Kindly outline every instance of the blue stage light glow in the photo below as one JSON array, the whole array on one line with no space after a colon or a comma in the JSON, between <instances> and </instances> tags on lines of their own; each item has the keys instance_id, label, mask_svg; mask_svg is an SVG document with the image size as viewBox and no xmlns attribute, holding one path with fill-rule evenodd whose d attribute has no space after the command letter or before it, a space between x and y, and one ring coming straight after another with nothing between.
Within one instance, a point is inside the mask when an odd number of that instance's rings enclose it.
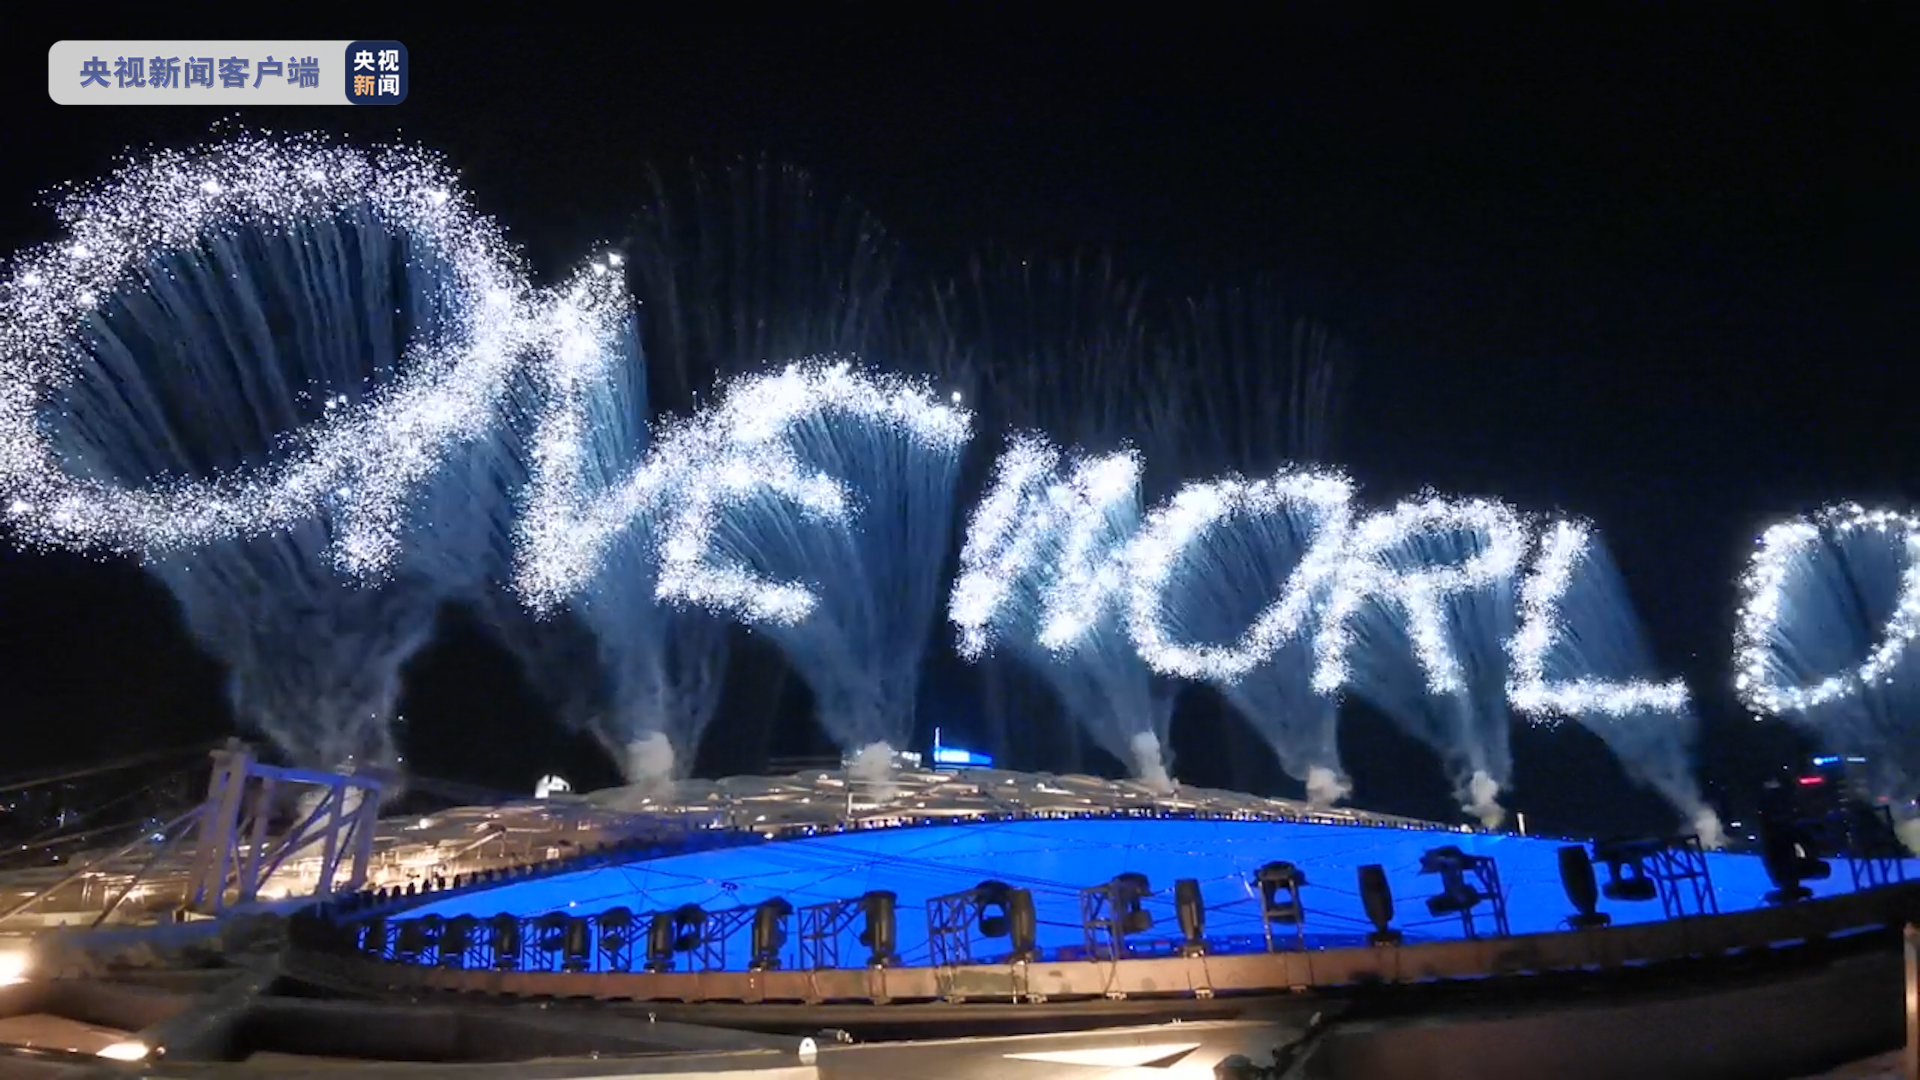
<instances>
[{"instance_id":1,"label":"blue stage light glow","mask_svg":"<svg viewBox=\"0 0 1920 1080\"><path fill-rule=\"evenodd\" d=\"M957 747L942 744L940 729L935 728L930 758L934 764L961 767L991 767L995 761L991 756Z\"/></svg>"},{"instance_id":2,"label":"blue stage light glow","mask_svg":"<svg viewBox=\"0 0 1920 1080\"><path fill-rule=\"evenodd\" d=\"M1038 944L1048 951L1085 945L1077 908L1080 888L1106 883L1123 871L1146 874L1156 894L1148 903L1155 926L1141 941L1177 941L1179 932L1171 897L1176 878L1200 881L1210 939L1260 939L1258 894L1250 882L1258 867L1280 858L1302 869L1309 883L1302 891L1309 945L1360 945L1370 928L1356 884L1359 865L1384 865L1394 892L1396 925L1411 943L1458 938L1460 919L1429 916L1425 903L1437 890L1436 879L1419 877L1421 854L1444 844L1497 860L1513 934L1554 932L1573 910L1560 885L1557 852L1566 840L1398 828L1184 819L1026 820L863 830L670 856L461 894L421 907L411 914L536 917L553 911L587 917L620 905L642 914L695 903L712 912L783 897L798 908L887 889L897 894L899 954L908 965L929 962L926 901L995 879L1032 890L1039 919ZM1757 909L1772 887L1757 856L1710 854L1707 858L1721 912ZM1601 903L1617 925L1663 919L1659 902L1626 903ZM1846 874L1806 883L1818 897L1851 891ZM744 935L725 944L730 966L744 966L749 950ZM1908 875L1920 877L1920 860L1908 860Z\"/></svg>"}]
</instances>

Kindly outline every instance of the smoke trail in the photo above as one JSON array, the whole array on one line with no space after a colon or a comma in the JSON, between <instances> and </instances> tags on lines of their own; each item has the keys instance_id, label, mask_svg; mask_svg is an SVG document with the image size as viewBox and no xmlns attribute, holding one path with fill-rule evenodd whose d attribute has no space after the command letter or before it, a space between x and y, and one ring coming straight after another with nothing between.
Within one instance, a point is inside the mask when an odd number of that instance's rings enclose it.
<instances>
[{"instance_id":1,"label":"smoke trail","mask_svg":"<svg viewBox=\"0 0 1920 1080\"><path fill-rule=\"evenodd\" d=\"M1889 801L1903 819L1902 836L1911 843L1920 830L1912 824L1913 800L1920 792L1920 740L1914 736L1913 717L1920 714L1920 662L1914 642L1920 635L1920 518L1845 504L1767 529L1742 584L1745 598L1736 640L1736 689L1754 710L1789 718L1814 734L1831 753L1866 757L1867 795Z\"/></svg>"},{"instance_id":2,"label":"smoke trail","mask_svg":"<svg viewBox=\"0 0 1920 1080\"><path fill-rule=\"evenodd\" d=\"M1182 466L1190 473L1232 471L1263 474L1286 461L1299 465L1328 462L1354 364L1348 346L1325 326L1291 313L1277 281L1262 277L1246 287L1211 293L1176 305L1169 331L1157 341L1166 367L1189 374L1191 382L1185 396L1190 414L1182 424Z\"/></svg>"},{"instance_id":3,"label":"smoke trail","mask_svg":"<svg viewBox=\"0 0 1920 1080\"><path fill-rule=\"evenodd\" d=\"M1153 452L1177 443L1179 414L1174 397L1187 375L1180 369L1157 363L1144 306L1144 284L1121 276L1109 255L1056 258L995 245L973 258L965 280L934 290L931 319L939 325L938 339L952 341L984 383L980 411L993 423L1017 430L1038 431L1089 452L1115 452L1131 445L1142 449L1145 468L1175 470L1178 466Z\"/></svg>"},{"instance_id":4,"label":"smoke trail","mask_svg":"<svg viewBox=\"0 0 1920 1080\"><path fill-rule=\"evenodd\" d=\"M1071 718L1138 778L1159 790L1170 789L1168 740L1174 701L1169 685L1144 663L1126 631L1126 547L1139 525L1138 458L1124 453L1066 463L1056 449L1037 436L1018 436L1002 456L989 489L969 524L948 609L965 658L978 660L999 639L1050 686Z\"/></svg>"},{"instance_id":5,"label":"smoke trail","mask_svg":"<svg viewBox=\"0 0 1920 1080\"><path fill-rule=\"evenodd\" d=\"M1153 513L1132 548L1131 631L1145 659L1163 673L1213 681L1275 751L1287 773L1308 784L1310 801L1325 805L1343 796L1348 786L1341 773L1337 740L1338 698L1314 689L1315 634L1349 530L1352 488L1342 476L1288 470L1267 481L1221 480L1193 484Z\"/></svg>"},{"instance_id":6,"label":"smoke trail","mask_svg":"<svg viewBox=\"0 0 1920 1080\"><path fill-rule=\"evenodd\" d=\"M484 590L467 606L518 663L528 687L565 727L593 736L618 764L627 756L627 742L613 718L617 715L614 685L603 656L604 644L578 611L569 607L539 617L527 610L504 585Z\"/></svg>"},{"instance_id":7,"label":"smoke trail","mask_svg":"<svg viewBox=\"0 0 1920 1080\"><path fill-rule=\"evenodd\" d=\"M1480 500L1458 502L1428 496L1360 521L1323 623L1315 685L1322 694L1348 687L1439 753L1452 775L1464 808L1491 828L1505 816L1495 799L1510 777L1506 646L1517 624L1517 571L1527 543L1527 530L1514 511L1499 503Z\"/></svg>"},{"instance_id":8,"label":"smoke trail","mask_svg":"<svg viewBox=\"0 0 1920 1080\"><path fill-rule=\"evenodd\" d=\"M699 608L679 608L656 600L659 577L655 547L662 522L657 512L635 520L614 541L599 572L579 599L579 614L601 641L601 658L611 679L612 709L596 730L613 749L628 782L653 787L684 777L691 767L702 737L719 704L728 653L724 623ZM642 463L651 442L645 366L631 322L619 337L608 376L590 387L584 404L588 442L582 483L591 490L610 490Z\"/></svg>"},{"instance_id":9,"label":"smoke trail","mask_svg":"<svg viewBox=\"0 0 1920 1080\"><path fill-rule=\"evenodd\" d=\"M1510 646L1515 676L1509 694L1517 708L1545 719L1568 715L1600 737L1619 760L1630 777L1664 796L1676 808L1686 826L1711 847L1723 841L1717 814L1704 801L1692 770L1691 749L1698 725L1684 684L1645 682L1654 665L1624 581L1601 538L1584 524L1558 520L1543 532L1534 564L1521 590L1523 621Z\"/></svg>"},{"instance_id":10,"label":"smoke trail","mask_svg":"<svg viewBox=\"0 0 1920 1080\"><path fill-rule=\"evenodd\" d=\"M535 430L544 409L539 378L526 371L516 373L501 401L496 424L470 451L448 462L422 494L426 516L435 529L432 543L417 549L416 562L431 563L435 578L449 584L451 597L515 659L529 688L565 727L593 735L617 762L627 756L623 742L608 737L605 720L612 712L611 689L595 635L571 607L539 615L522 604L512 588L517 556L517 516L524 506Z\"/></svg>"},{"instance_id":11,"label":"smoke trail","mask_svg":"<svg viewBox=\"0 0 1920 1080\"><path fill-rule=\"evenodd\" d=\"M858 790L874 803L888 803L899 793L894 781L895 750L885 742L874 742L852 752L846 771L849 781L858 785Z\"/></svg>"},{"instance_id":12,"label":"smoke trail","mask_svg":"<svg viewBox=\"0 0 1920 1080\"><path fill-rule=\"evenodd\" d=\"M413 351L447 345L461 299L456 269L434 248L394 233L371 213L361 209L284 225L208 231L188 247L153 256L140 276L90 310L80 329L75 376L43 412L43 423L73 471L96 481L131 486L211 478L277 462L290 433L354 407L398 375ZM274 535L215 541L197 550L149 559L148 567L177 597L192 633L231 670L230 693L237 715L302 764L390 763L395 756L389 728L402 666L427 640L444 587L417 566L401 566L380 586L350 582L333 574L326 554L336 538L333 525L311 522Z\"/></svg>"},{"instance_id":13,"label":"smoke trail","mask_svg":"<svg viewBox=\"0 0 1920 1080\"><path fill-rule=\"evenodd\" d=\"M695 165L673 183L655 169L648 172L648 197L628 245L631 279L647 320L643 330L653 399L666 409L683 413L693 409L717 382L732 376L826 354L888 360L897 368L908 361L872 356L888 331L896 254L887 230L857 203L825 197L805 170L762 160L713 169Z\"/></svg>"},{"instance_id":14,"label":"smoke trail","mask_svg":"<svg viewBox=\"0 0 1920 1080\"><path fill-rule=\"evenodd\" d=\"M814 360L777 374L738 379L727 387L719 405L657 456L687 462L661 540L663 564L659 596L739 616L770 634L812 689L819 721L835 742L850 754L879 744L902 749L912 735L921 664L936 611L953 521L955 484L971 427L971 414L938 402L922 385L857 372L847 365Z\"/></svg>"}]
</instances>

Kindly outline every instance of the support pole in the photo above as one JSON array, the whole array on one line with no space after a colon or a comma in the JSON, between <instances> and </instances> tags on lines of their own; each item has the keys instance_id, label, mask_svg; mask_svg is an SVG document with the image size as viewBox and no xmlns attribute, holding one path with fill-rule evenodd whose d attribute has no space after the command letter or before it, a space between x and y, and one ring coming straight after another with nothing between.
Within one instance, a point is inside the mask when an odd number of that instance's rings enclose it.
<instances>
[{"instance_id":1,"label":"support pole","mask_svg":"<svg viewBox=\"0 0 1920 1080\"><path fill-rule=\"evenodd\" d=\"M261 864L267 846L274 785L272 776L262 777L253 791L251 800L252 812L245 858L241 872L239 903L251 903L257 899L258 888L262 879Z\"/></svg>"},{"instance_id":2,"label":"support pole","mask_svg":"<svg viewBox=\"0 0 1920 1080\"><path fill-rule=\"evenodd\" d=\"M1920 927L1909 923L1904 930L1906 1041L1903 1056L1906 1076L1911 1080L1920 1080Z\"/></svg>"},{"instance_id":3,"label":"support pole","mask_svg":"<svg viewBox=\"0 0 1920 1080\"><path fill-rule=\"evenodd\" d=\"M221 909L240 839L238 832L252 756L244 745L235 739L223 750L214 752L215 765L199 831L199 845L186 906L190 910L211 914Z\"/></svg>"},{"instance_id":4,"label":"support pole","mask_svg":"<svg viewBox=\"0 0 1920 1080\"><path fill-rule=\"evenodd\" d=\"M328 784L326 795L319 810L325 815L321 867L314 895L322 897L331 896L342 850L341 835L344 808L349 788L345 777L337 777Z\"/></svg>"},{"instance_id":5,"label":"support pole","mask_svg":"<svg viewBox=\"0 0 1920 1080\"><path fill-rule=\"evenodd\" d=\"M353 818L352 830L353 844L349 877L342 890L347 893L356 892L364 887L367 881L379 819L380 806L384 792L382 786L373 782L370 778L363 778L360 783L361 799Z\"/></svg>"}]
</instances>

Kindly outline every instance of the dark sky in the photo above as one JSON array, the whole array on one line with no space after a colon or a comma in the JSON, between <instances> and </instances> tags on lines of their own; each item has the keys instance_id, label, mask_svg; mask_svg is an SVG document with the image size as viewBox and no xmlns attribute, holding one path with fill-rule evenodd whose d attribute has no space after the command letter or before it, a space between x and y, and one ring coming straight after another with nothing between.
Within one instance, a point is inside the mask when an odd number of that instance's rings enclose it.
<instances>
[{"instance_id":1,"label":"dark sky","mask_svg":"<svg viewBox=\"0 0 1920 1080\"><path fill-rule=\"evenodd\" d=\"M1429 485L1592 515L1611 540L1667 667L1688 677L1706 700L1708 772L1734 785L1789 747L1778 732L1738 717L1725 695L1734 578L1760 524L1831 498L1905 501L1915 489L1911 346L1920 336L1915 304L1915 80L1907 30L1881 5L1608 5L1605 20L1411 22L1384 7L1327 5L1257 26L1182 9L1182 22L1047 22L995 5L918 5L887 18L827 8L806 18L556 23L525 8L518 28L475 14L453 29L442 22L185 20L81 4L8 34L6 152L0 166L0 247L50 239L51 215L33 204L47 186L99 174L124 147L198 142L219 113L183 108L58 108L44 96L45 48L58 38L400 38L411 52L411 100L395 109L282 109L241 115L248 126L410 138L447 151L484 209L505 221L539 268L556 273L624 226L645 163L763 153L804 166L874 209L925 268L948 268L989 237L1048 247L1110 246L1124 265L1175 291L1277 272L1361 357L1338 454L1377 498ZM165 600L126 569L8 553L0 577L0 662L20 767L86 758L107 745L168 745L221 728L218 675L173 625ZM432 682L485 680L469 647L432 655L408 715L447 736L415 747L421 770L516 784L538 754L488 761L479 743L526 741L561 756L532 720L473 739L458 695ZM1518 803L1588 829L1612 791L1595 745L1522 737ZM1354 762L1357 773L1392 787L1402 768ZM1559 797L1574 774L1603 777Z\"/></svg>"}]
</instances>

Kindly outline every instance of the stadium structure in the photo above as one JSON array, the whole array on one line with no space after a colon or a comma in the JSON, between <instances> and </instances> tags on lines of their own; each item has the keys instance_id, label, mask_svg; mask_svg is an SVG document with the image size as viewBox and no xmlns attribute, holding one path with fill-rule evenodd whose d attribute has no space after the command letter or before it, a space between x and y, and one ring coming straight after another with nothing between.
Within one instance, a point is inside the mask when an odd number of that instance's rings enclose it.
<instances>
[{"instance_id":1,"label":"stadium structure","mask_svg":"<svg viewBox=\"0 0 1920 1080\"><path fill-rule=\"evenodd\" d=\"M1651 838L1590 843L1506 834L1215 791L1159 793L1129 782L904 762L881 788L839 769L681 784L669 795L632 788L465 806L419 816L380 818L385 777L279 769L236 742L214 751L205 802L116 846L8 872L0 888L8 942L0 1007L4 1075L306 1076L349 1063L374 1076L999 1077L1799 1077L1899 1047L1914 1019L1913 941L1902 930L1920 914L1920 890L1882 815L1855 809L1764 825L1766 855L1710 854L1690 840Z\"/></svg>"}]
</instances>

